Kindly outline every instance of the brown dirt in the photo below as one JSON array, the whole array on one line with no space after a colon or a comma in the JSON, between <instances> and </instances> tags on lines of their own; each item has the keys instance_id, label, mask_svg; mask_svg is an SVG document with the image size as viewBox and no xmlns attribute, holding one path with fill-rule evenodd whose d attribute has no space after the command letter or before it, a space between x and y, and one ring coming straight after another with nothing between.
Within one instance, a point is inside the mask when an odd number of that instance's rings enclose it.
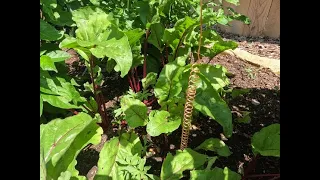
<instances>
[{"instance_id":1,"label":"brown dirt","mask_svg":"<svg viewBox=\"0 0 320 180\"><path fill-rule=\"evenodd\" d=\"M265 68L261 68L243 61L233 56L227 55L219 55L208 63L215 64L222 64L232 75L230 79L230 88L245 88L250 89L250 92L232 99L229 94L225 97L233 114L234 124L234 132L232 137L225 141L232 151L232 155L227 158L222 157L217 160L215 165L221 168L228 167L237 173L242 167L246 168L253 157L251 146L251 138L254 133L273 123L280 123L280 78L269 70ZM207 139L212 137L221 138L222 128L220 125L204 116L200 115L193 123L195 128L191 132L189 138L189 147L194 148ZM173 152L179 148L180 142L181 128L168 136L168 143L164 146L164 137L160 136L155 138L150 138L156 146L152 146L152 150L156 153L154 156L147 159L147 164L152 166L148 173L160 174L163 152L162 147L171 147L169 151ZM81 152L77 158L78 162L77 167L81 175L86 175L90 180L94 176L98 159L99 153L104 142L99 145L91 147ZM117 97L121 96L127 89L128 83L123 79L116 78L114 74L106 78L107 82L103 90L107 95L106 99L111 101L109 107L116 102ZM280 173L280 158L266 157L260 157L257 161L256 169L250 174L257 174ZM241 115L241 111L250 111L251 122L247 124L238 123L234 120ZM278 50L275 50L273 54L271 50L258 55L276 58ZM138 128L136 131L145 134L145 128ZM263 178L251 178L256 180L261 179L272 179L272 177L267 177ZM260 105L254 105L252 101L258 101ZM211 156L215 155L209 152L203 152ZM251 48L253 54L255 50ZM261 51L256 51L256 53L261 53ZM204 60L205 64L209 60Z\"/></svg>"},{"instance_id":2,"label":"brown dirt","mask_svg":"<svg viewBox=\"0 0 320 180\"><path fill-rule=\"evenodd\" d=\"M258 55L262 57L266 57L280 60L280 38L276 39L267 37L247 37L229 33L223 32L222 31L218 29L219 34L223 37L228 40L233 40L237 42L238 42L239 46L238 47L243 50L247 51L253 54Z\"/></svg>"}]
</instances>

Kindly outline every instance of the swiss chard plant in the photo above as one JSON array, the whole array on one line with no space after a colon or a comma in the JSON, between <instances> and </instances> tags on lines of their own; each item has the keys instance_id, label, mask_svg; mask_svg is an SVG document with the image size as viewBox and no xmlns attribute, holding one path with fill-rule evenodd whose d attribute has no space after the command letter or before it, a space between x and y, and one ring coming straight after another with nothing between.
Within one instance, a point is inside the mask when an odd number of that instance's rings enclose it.
<instances>
[{"instance_id":1,"label":"swiss chard plant","mask_svg":"<svg viewBox=\"0 0 320 180\"><path fill-rule=\"evenodd\" d=\"M211 167L220 156L227 157L232 153L224 142L216 138L207 139L195 149L183 148L173 153L166 152L159 176L152 174L146 162L146 143L142 143L136 131L137 127L145 127L147 134L153 137L162 135L166 137L183 125L191 71L196 70L197 79L194 83L196 92L192 106L196 111L192 113L201 113L218 122L223 128L223 133L228 137L232 136L233 129L231 112L222 96L229 82L226 68L220 65L212 65L202 62L200 57L213 57L226 50L236 48L237 44L232 41L225 41L213 28L214 24L228 25L233 19L249 23L248 18L235 12L232 8L222 8L222 1L182 0L115 0L111 1L95 0L40 0L40 179L47 180L66 179L87 179L75 169L77 155L87 144L98 144L103 133L108 135L108 140L101 150L95 179L179 179L185 176L183 172L188 171L190 179L241 179L241 175L226 168ZM116 132L111 129L116 122L108 114L102 89L104 84L104 72L116 71L121 78L127 78L131 89L120 100L120 105L116 112L116 119L124 119L129 126ZM69 50L74 50L87 69L81 78L70 77L65 61L71 57ZM261 138L265 138L269 131L264 131L254 136L252 145L255 153L263 155L279 155L269 145L273 147L272 141L268 146L259 143ZM214 151L216 156L210 157L199 152L199 150ZM239 0L225 0L229 3L239 5ZM198 57L197 64L193 58Z\"/></svg>"}]
</instances>

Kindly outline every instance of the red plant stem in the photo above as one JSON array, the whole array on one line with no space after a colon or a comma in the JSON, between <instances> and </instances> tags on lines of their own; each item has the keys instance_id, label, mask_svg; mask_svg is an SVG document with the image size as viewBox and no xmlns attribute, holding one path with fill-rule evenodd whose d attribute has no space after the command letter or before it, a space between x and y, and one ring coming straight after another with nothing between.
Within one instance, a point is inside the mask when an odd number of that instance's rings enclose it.
<instances>
[{"instance_id":1,"label":"red plant stem","mask_svg":"<svg viewBox=\"0 0 320 180\"><path fill-rule=\"evenodd\" d=\"M132 81L129 74L128 75L128 79L131 89L135 91ZM130 72L129 71L129 73L130 73Z\"/></svg>"},{"instance_id":2,"label":"red plant stem","mask_svg":"<svg viewBox=\"0 0 320 180\"><path fill-rule=\"evenodd\" d=\"M256 174L252 175L248 175L247 178L261 177L271 177L269 176L273 177L276 176L280 176L280 174Z\"/></svg>"},{"instance_id":3,"label":"red plant stem","mask_svg":"<svg viewBox=\"0 0 320 180\"><path fill-rule=\"evenodd\" d=\"M137 85L137 92L140 91L140 84L138 74L137 68L136 67L134 68L135 72L135 76L137 83L136 87Z\"/></svg>"},{"instance_id":4,"label":"red plant stem","mask_svg":"<svg viewBox=\"0 0 320 180\"><path fill-rule=\"evenodd\" d=\"M164 58L162 54L161 55L161 61L164 68L165 65Z\"/></svg>"},{"instance_id":5,"label":"red plant stem","mask_svg":"<svg viewBox=\"0 0 320 180\"><path fill-rule=\"evenodd\" d=\"M152 100L144 102L146 106L149 106L157 99L153 98Z\"/></svg>"},{"instance_id":6,"label":"red plant stem","mask_svg":"<svg viewBox=\"0 0 320 180\"><path fill-rule=\"evenodd\" d=\"M68 110L75 115L79 114L78 113L76 110L72 109Z\"/></svg>"},{"instance_id":7,"label":"red plant stem","mask_svg":"<svg viewBox=\"0 0 320 180\"><path fill-rule=\"evenodd\" d=\"M146 76L147 68L147 61L146 63L147 59L146 61L147 57L147 48L148 46L147 41L149 36L149 32L150 32L148 28L146 31L146 37L144 43L144 59L143 74L143 78L147 77Z\"/></svg>"},{"instance_id":8,"label":"red plant stem","mask_svg":"<svg viewBox=\"0 0 320 180\"><path fill-rule=\"evenodd\" d=\"M137 92L137 86L136 81L134 76L134 72L132 68L131 71L131 78L133 82L134 90L134 92Z\"/></svg>"}]
</instances>

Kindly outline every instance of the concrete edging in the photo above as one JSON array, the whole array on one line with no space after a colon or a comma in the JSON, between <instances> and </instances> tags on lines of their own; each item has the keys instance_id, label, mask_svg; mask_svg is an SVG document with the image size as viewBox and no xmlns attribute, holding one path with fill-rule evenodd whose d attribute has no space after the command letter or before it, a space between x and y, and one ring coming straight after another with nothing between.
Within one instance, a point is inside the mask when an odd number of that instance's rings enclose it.
<instances>
[{"instance_id":1,"label":"concrete edging","mask_svg":"<svg viewBox=\"0 0 320 180\"><path fill-rule=\"evenodd\" d=\"M252 54L244 50L242 50L238 48L234 49L236 50L227 50L222 53L222 54L226 54L230 55L235 56L240 59L247 62L255 64L255 65L263 67L268 68L277 75L279 76L280 74L280 60L278 59L274 59L265 57L261 57L257 55Z\"/></svg>"}]
</instances>

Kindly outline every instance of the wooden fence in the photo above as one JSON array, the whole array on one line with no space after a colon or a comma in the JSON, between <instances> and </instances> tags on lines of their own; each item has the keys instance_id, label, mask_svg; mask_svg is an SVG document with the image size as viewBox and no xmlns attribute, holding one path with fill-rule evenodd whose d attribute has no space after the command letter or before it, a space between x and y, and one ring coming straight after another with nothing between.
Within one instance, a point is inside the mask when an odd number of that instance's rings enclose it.
<instances>
[{"instance_id":1,"label":"wooden fence","mask_svg":"<svg viewBox=\"0 0 320 180\"><path fill-rule=\"evenodd\" d=\"M248 25L244 24L245 23L235 21L231 23L232 27L221 27L224 31L245 36L265 36L275 38L280 38L280 0L240 0L240 5L238 6L231 5L224 1L225 5L233 8L239 13L245 15L250 18L252 24Z\"/></svg>"}]
</instances>

